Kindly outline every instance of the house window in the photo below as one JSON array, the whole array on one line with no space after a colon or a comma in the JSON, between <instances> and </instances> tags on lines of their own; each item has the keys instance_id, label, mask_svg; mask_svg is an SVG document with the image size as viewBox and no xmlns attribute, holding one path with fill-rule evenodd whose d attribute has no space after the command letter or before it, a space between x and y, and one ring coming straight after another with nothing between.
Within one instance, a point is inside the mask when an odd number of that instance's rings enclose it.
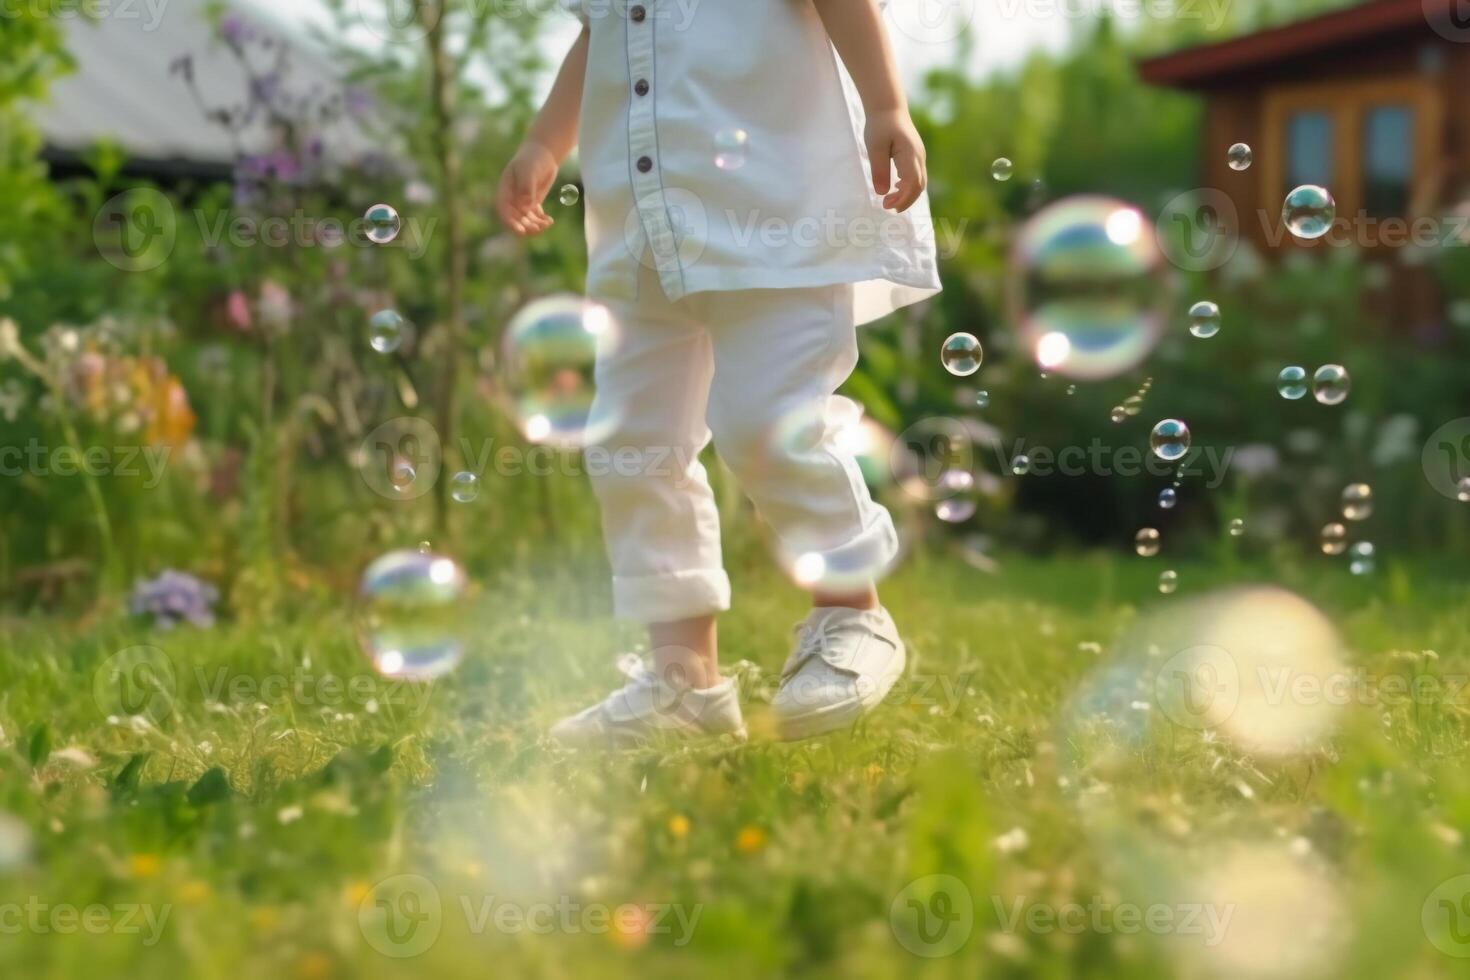
<instances>
[{"instance_id":1,"label":"house window","mask_svg":"<svg viewBox=\"0 0 1470 980\"><path fill-rule=\"evenodd\" d=\"M1388 105L1369 108L1365 113L1363 124L1363 202L1365 211L1372 217L1404 216L1408 211L1411 183L1414 167L1413 150L1414 146L1413 113L1406 105Z\"/></svg>"},{"instance_id":2,"label":"house window","mask_svg":"<svg viewBox=\"0 0 1470 980\"><path fill-rule=\"evenodd\" d=\"M1304 184L1332 185L1334 176L1333 166L1334 124L1332 116L1326 111L1310 110L1293 112L1287 122L1287 145L1286 190Z\"/></svg>"}]
</instances>

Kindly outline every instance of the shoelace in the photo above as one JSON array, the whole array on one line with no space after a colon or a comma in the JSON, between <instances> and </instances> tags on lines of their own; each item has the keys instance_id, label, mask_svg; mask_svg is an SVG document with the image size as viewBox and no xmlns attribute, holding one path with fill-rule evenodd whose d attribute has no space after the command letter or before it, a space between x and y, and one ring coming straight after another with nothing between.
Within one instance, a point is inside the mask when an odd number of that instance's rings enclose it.
<instances>
[{"instance_id":1,"label":"shoelace","mask_svg":"<svg viewBox=\"0 0 1470 980\"><path fill-rule=\"evenodd\" d=\"M816 623L801 623L794 628L797 638L797 647L788 659L783 672L783 677L788 677L794 674L813 656L820 656L827 660L831 653L829 634L825 620L821 620Z\"/></svg>"}]
</instances>

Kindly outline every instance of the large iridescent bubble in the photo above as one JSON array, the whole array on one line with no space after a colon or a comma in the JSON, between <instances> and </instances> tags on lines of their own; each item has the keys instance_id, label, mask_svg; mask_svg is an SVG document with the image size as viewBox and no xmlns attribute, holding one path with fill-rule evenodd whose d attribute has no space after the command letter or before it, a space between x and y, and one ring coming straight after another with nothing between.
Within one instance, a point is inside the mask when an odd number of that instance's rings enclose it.
<instances>
[{"instance_id":1,"label":"large iridescent bubble","mask_svg":"<svg viewBox=\"0 0 1470 980\"><path fill-rule=\"evenodd\" d=\"M1135 367L1148 356L1164 332L1167 297L1166 266L1152 226L1133 205L1102 196L1077 196L1051 204L1032 217L1018 235L1011 254L1010 313L1024 345L1043 369L1086 380L1109 378Z\"/></svg>"},{"instance_id":2,"label":"large iridescent bubble","mask_svg":"<svg viewBox=\"0 0 1470 980\"><path fill-rule=\"evenodd\" d=\"M465 574L453 560L426 550L396 550L374 561L364 572L359 590L357 625L360 644L378 672L385 677L420 681L433 679L451 671L462 660L466 640Z\"/></svg>"},{"instance_id":3,"label":"large iridescent bubble","mask_svg":"<svg viewBox=\"0 0 1470 980\"><path fill-rule=\"evenodd\" d=\"M565 294L537 300L524 307L510 322L503 339L503 366L514 415L527 441L571 450L580 449L606 435L613 419L592 420L597 352L616 342L616 324L607 308L575 295Z\"/></svg>"}]
</instances>

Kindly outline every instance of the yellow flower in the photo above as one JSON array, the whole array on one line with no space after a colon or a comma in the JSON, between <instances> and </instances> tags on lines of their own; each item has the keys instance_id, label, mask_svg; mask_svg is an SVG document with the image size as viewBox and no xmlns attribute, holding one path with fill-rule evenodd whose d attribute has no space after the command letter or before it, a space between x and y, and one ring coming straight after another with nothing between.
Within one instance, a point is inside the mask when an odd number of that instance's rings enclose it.
<instances>
[{"instance_id":1,"label":"yellow flower","mask_svg":"<svg viewBox=\"0 0 1470 980\"><path fill-rule=\"evenodd\" d=\"M149 854L139 854L129 857L129 871L134 878L144 879L156 877L161 869L161 860L157 855Z\"/></svg>"},{"instance_id":2,"label":"yellow flower","mask_svg":"<svg viewBox=\"0 0 1470 980\"><path fill-rule=\"evenodd\" d=\"M309 952L302 955L298 960L295 971L297 976L305 980L323 980L333 975L334 971L332 959L322 952Z\"/></svg>"},{"instance_id":3,"label":"yellow flower","mask_svg":"<svg viewBox=\"0 0 1470 980\"><path fill-rule=\"evenodd\" d=\"M763 848L766 842L766 833L758 827L748 825L740 830L736 838L735 845L737 850L745 855L754 854Z\"/></svg>"},{"instance_id":4,"label":"yellow flower","mask_svg":"<svg viewBox=\"0 0 1470 980\"><path fill-rule=\"evenodd\" d=\"M190 879L182 884L179 889L179 897L185 904L194 905L201 904L210 896L210 889L207 883L196 879Z\"/></svg>"},{"instance_id":5,"label":"yellow flower","mask_svg":"<svg viewBox=\"0 0 1470 980\"><path fill-rule=\"evenodd\" d=\"M688 835L690 828L690 823L687 817L681 814L675 814L669 818L667 826L670 834L677 839L683 839Z\"/></svg>"},{"instance_id":6,"label":"yellow flower","mask_svg":"<svg viewBox=\"0 0 1470 980\"><path fill-rule=\"evenodd\" d=\"M351 908L357 908L372 893L372 887L367 883L360 881L356 881L349 884L344 891L344 898L347 905Z\"/></svg>"}]
</instances>

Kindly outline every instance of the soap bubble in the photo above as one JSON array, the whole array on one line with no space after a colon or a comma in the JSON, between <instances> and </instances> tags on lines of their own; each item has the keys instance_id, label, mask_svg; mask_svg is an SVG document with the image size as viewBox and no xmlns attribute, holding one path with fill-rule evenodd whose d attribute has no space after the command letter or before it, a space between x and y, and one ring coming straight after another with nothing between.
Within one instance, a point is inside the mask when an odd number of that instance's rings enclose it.
<instances>
[{"instance_id":1,"label":"soap bubble","mask_svg":"<svg viewBox=\"0 0 1470 980\"><path fill-rule=\"evenodd\" d=\"M1291 233L1298 238L1306 240L1319 239L1329 231L1336 216L1336 206L1332 194L1324 188L1316 185L1307 184L1296 187L1287 195L1283 207L1283 219Z\"/></svg>"},{"instance_id":2,"label":"soap bubble","mask_svg":"<svg viewBox=\"0 0 1470 980\"><path fill-rule=\"evenodd\" d=\"M1214 302L1202 301L1193 305L1189 310L1190 324L1189 328L1192 335L1198 338L1205 339L1211 338L1219 332L1221 321L1220 310Z\"/></svg>"},{"instance_id":3,"label":"soap bubble","mask_svg":"<svg viewBox=\"0 0 1470 980\"><path fill-rule=\"evenodd\" d=\"M978 371L983 361L983 349L979 340L971 334L963 332L957 332L948 337L944 343L941 352L941 361L946 370L953 375L963 377L971 375Z\"/></svg>"},{"instance_id":4,"label":"soap bubble","mask_svg":"<svg viewBox=\"0 0 1470 980\"><path fill-rule=\"evenodd\" d=\"M1355 483L1347 486L1343 491L1341 497L1343 517L1351 521L1360 521L1365 520L1373 514L1373 492L1371 486L1365 483Z\"/></svg>"},{"instance_id":5,"label":"soap bubble","mask_svg":"<svg viewBox=\"0 0 1470 980\"><path fill-rule=\"evenodd\" d=\"M1351 386L1350 376L1342 365L1330 364L1320 367L1315 373L1313 379L1313 391L1315 399L1323 405L1335 406L1345 401L1348 396Z\"/></svg>"},{"instance_id":6,"label":"soap bubble","mask_svg":"<svg viewBox=\"0 0 1470 980\"><path fill-rule=\"evenodd\" d=\"M559 201L563 206L570 207L577 205L580 201L581 195L580 189L574 184L569 183L561 187L559 194Z\"/></svg>"},{"instance_id":7,"label":"soap bubble","mask_svg":"<svg viewBox=\"0 0 1470 980\"><path fill-rule=\"evenodd\" d=\"M974 495L975 487L975 479L969 471L961 470L952 470L941 476L941 483L949 495L936 505L936 515L939 519L948 523L961 523L972 518L977 509L977 502Z\"/></svg>"},{"instance_id":8,"label":"soap bubble","mask_svg":"<svg viewBox=\"0 0 1470 980\"><path fill-rule=\"evenodd\" d=\"M1152 229L1133 206L1106 197L1082 196L1055 202L1033 216L1018 235L1010 263L1012 319L1021 335L1023 346L1032 351L1040 367L1085 381L1112 377L1137 365L1152 351L1164 327L1165 265Z\"/></svg>"},{"instance_id":9,"label":"soap bubble","mask_svg":"<svg viewBox=\"0 0 1470 980\"><path fill-rule=\"evenodd\" d=\"M1363 541L1352 545L1349 551L1350 570L1353 575L1362 576L1372 574L1376 567L1376 548L1371 542Z\"/></svg>"},{"instance_id":10,"label":"soap bubble","mask_svg":"<svg viewBox=\"0 0 1470 980\"><path fill-rule=\"evenodd\" d=\"M1172 570L1166 570L1160 574L1158 585L1158 590L1161 594L1170 595L1177 591L1178 583L1178 575L1176 571Z\"/></svg>"},{"instance_id":11,"label":"soap bubble","mask_svg":"<svg viewBox=\"0 0 1470 980\"><path fill-rule=\"evenodd\" d=\"M371 317L369 321L369 344L375 352L386 355L397 352L403 344L408 331L407 322L403 316L394 310L382 310Z\"/></svg>"},{"instance_id":12,"label":"soap bubble","mask_svg":"<svg viewBox=\"0 0 1470 980\"><path fill-rule=\"evenodd\" d=\"M360 584L357 623L359 642L380 674L393 679L429 680L446 674L460 662L465 650L466 577L454 560L434 554L415 551L394 551L374 561L364 573Z\"/></svg>"},{"instance_id":13,"label":"soap bubble","mask_svg":"<svg viewBox=\"0 0 1470 980\"><path fill-rule=\"evenodd\" d=\"M1014 167L1012 161L1005 157L999 157L993 161L991 169L991 174L994 180L1003 182L1011 179L1014 171Z\"/></svg>"},{"instance_id":14,"label":"soap bubble","mask_svg":"<svg viewBox=\"0 0 1470 980\"><path fill-rule=\"evenodd\" d=\"M1323 527L1320 534L1320 547L1324 554L1331 556L1340 556L1347 550L1347 529L1342 523L1330 522Z\"/></svg>"},{"instance_id":15,"label":"soap bubble","mask_svg":"<svg viewBox=\"0 0 1470 980\"><path fill-rule=\"evenodd\" d=\"M989 407L990 401L990 396L988 391L982 389L976 392L975 401L975 406L982 409Z\"/></svg>"},{"instance_id":16,"label":"soap bubble","mask_svg":"<svg viewBox=\"0 0 1470 980\"><path fill-rule=\"evenodd\" d=\"M1161 536L1158 530L1150 527L1146 527L1138 531L1135 538L1135 549L1137 554L1142 557L1153 557L1159 554L1161 547Z\"/></svg>"},{"instance_id":17,"label":"soap bubble","mask_svg":"<svg viewBox=\"0 0 1470 980\"><path fill-rule=\"evenodd\" d=\"M1470 502L1470 477L1465 477L1459 481L1456 487L1456 493L1457 499L1461 502Z\"/></svg>"},{"instance_id":18,"label":"soap bubble","mask_svg":"<svg viewBox=\"0 0 1470 980\"><path fill-rule=\"evenodd\" d=\"M402 223L399 213L389 205L380 203L374 205L367 210L364 216L367 227L366 235L374 244L385 245L395 240L401 231Z\"/></svg>"},{"instance_id":19,"label":"soap bubble","mask_svg":"<svg viewBox=\"0 0 1470 980\"><path fill-rule=\"evenodd\" d=\"M1024 476L1028 474L1031 466L1031 462L1028 455L1023 454L1016 455L1012 462L1012 471L1015 476Z\"/></svg>"},{"instance_id":20,"label":"soap bubble","mask_svg":"<svg viewBox=\"0 0 1470 980\"><path fill-rule=\"evenodd\" d=\"M1279 373L1277 383L1278 391L1282 397L1288 400L1298 400L1304 397L1308 393L1307 372L1301 366L1288 366Z\"/></svg>"},{"instance_id":21,"label":"soap bubble","mask_svg":"<svg viewBox=\"0 0 1470 980\"><path fill-rule=\"evenodd\" d=\"M1233 537L1240 537L1244 535L1246 529L1244 519L1236 518L1229 521L1229 534Z\"/></svg>"},{"instance_id":22,"label":"soap bubble","mask_svg":"<svg viewBox=\"0 0 1470 980\"><path fill-rule=\"evenodd\" d=\"M1165 488L1160 491L1158 499L1159 506L1163 509L1172 509L1176 506L1177 500L1177 491L1172 488Z\"/></svg>"},{"instance_id":23,"label":"soap bubble","mask_svg":"<svg viewBox=\"0 0 1470 980\"><path fill-rule=\"evenodd\" d=\"M1235 143L1228 148L1227 155L1227 161L1231 169L1238 172L1247 170L1251 166L1254 156L1251 149L1246 143Z\"/></svg>"},{"instance_id":24,"label":"soap bubble","mask_svg":"<svg viewBox=\"0 0 1470 980\"><path fill-rule=\"evenodd\" d=\"M1156 456L1170 462L1178 460L1186 455L1191 445L1191 434L1186 423L1176 419L1166 419L1159 422L1151 432L1151 447Z\"/></svg>"},{"instance_id":25,"label":"soap bubble","mask_svg":"<svg viewBox=\"0 0 1470 980\"><path fill-rule=\"evenodd\" d=\"M463 503L473 502L479 495L479 479L474 473L467 471L462 471L455 474L452 479L452 486L451 495L456 502Z\"/></svg>"},{"instance_id":26,"label":"soap bubble","mask_svg":"<svg viewBox=\"0 0 1470 980\"><path fill-rule=\"evenodd\" d=\"M574 295L564 294L533 301L516 314L506 330L503 342L503 366L516 420L527 440L564 449L579 449L610 434L614 421L609 418L591 419L595 388L594 368L599 348L606 350L617 341L615 324L607 308Z\"/></svg>"},{"instance_id":27,"label":"soap bubble","mask_svg":"<svg viewBox=\"0 0 1470 980\"><path fill-rule=\"evenodd\" d=\"M1128 416L1127 410L1123 406L1119 405L1114 407L1110 413L1110 418L1113 423L1120 424L1125 421Z\"/></svg>"},{"instance_id":28,"label":"soap bubble","mask_svg":"<svg viewBox=\"0 0 1470 980\"><path fill-rule=\"evenodd\" d=\"M727 128L717 132L715 138L715 165L722 170L731 171L739 169L745 165L747 159L749 136L745 130L738 128Z\"/></svg>"}]
</instances>

